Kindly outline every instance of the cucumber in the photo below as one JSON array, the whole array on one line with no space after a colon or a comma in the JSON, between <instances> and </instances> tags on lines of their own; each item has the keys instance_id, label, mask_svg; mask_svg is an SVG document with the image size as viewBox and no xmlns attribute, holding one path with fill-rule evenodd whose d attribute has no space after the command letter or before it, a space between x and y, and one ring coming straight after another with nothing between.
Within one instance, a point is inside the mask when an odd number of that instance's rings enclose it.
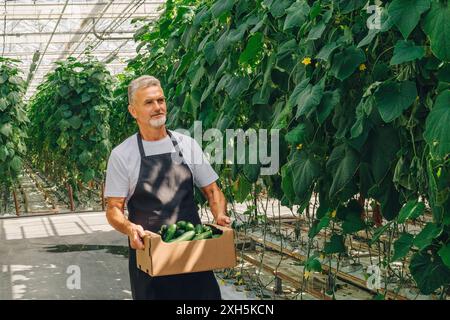
<instances>
[{"instance_id":1,"label":"cucumber","mask_svg":"<svg viewBox=\"0 0 450 320\"><path fill-rule=\"evenodd\" d=\"M218 238L222 235L220 234L216 234L212 235L212 238Z\"/></svg>"},{"instance_id":2,"label":"cucumber","mask_svg":"<svg viewBox=\"0 0 450 320\"><path fill-rule=\"evenodd\" d=\"M210 230L205 232L204 232L195 236L192 240L201 240L208 239L212 237L212 231Z\"/></svg>"},{"instance_id":3,"label":"cucumber","mask_svg":"<svg viewBox=\"0 0 450 320\"><path fill-rule=\"evenodd\" d=\"M197 224L195 227L195 233L198 234L202 233L203 232L203 228L202 224Z\"/></svg>"},{"instance_id":4,"label":"cucumber","mask_svg":"<svg viewBox=\"0 0 450 320\"><path fill-rule=\"evenodd\" d=\"M185 233L185 230L181 229L178 229L178 227L175 233L174 238L178 237Z\"/></svg>"},{"instance_id":5,"label":"cucumber","mask_svg":"<svg viewBox=\"0 0 450 320\"><path fill-rule=\"evenodd\" d=\"M185 227L185 230L188 231L194 231L195 229L194 225L190 222L188 222Z\"/></svg>"},{"instance_id":6,"label":"cucumber","mask_svg":"<svg viewBox=\"0 0 450 320\"><path fill-rule=\"evenodd\" d=\"M164 236L163 240L166 242L170 241L174 236L176 232L177 229L177 225L175 224L171 224L168 228Z\"/></svg>"},{"instance_id":7,"label":"cucumber","mask_svg":"<svg viewBox=\"0 0 450 320\"><path fill-rule=\"evenodd\" d=\"M167 230L168 227L165 223L164 226L163 224L158 232L159 234L163 236L164 234Z\"/></svg>"},{"instance_id":8,"label":"cucumber","mask_svg":"<svg viewBox=\"0 0 450 320\"><path fill-rule=\"evenodd\" d=\"M176 222L177 228L186 229L187 222L183 220L178 221L177 224Z\"/></svg>"},{"instance_id":9,"label":"cucumber","mask_svg":"<svg viewBox=\"0 0 450 320\"><path fill-rule=\"evenodd\" d=\"M176 238L172 239L169 241L170 243L174 242L187 241L191 240L195 235L195 231L186 231L180 236Z\"/></svg>"},{"instance_id":10,"label":"cucumber","mask_svg":"<svg viewBox=\"0 0 450 320\"><path fill-rule=\"evenodd\" d=\"M203 232L211 231L212 233L212 228L208 225L203 225Z\"/></svg>"}]
</instances>

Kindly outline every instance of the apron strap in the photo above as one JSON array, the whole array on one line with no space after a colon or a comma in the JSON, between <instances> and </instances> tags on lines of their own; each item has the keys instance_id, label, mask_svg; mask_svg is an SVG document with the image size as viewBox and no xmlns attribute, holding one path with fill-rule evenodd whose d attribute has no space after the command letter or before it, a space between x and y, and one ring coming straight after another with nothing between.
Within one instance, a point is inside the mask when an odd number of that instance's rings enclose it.
<instances>
[{"instance_id":1,"label":"apron strap","mask_svg":"<svg viewBox=\"0 0 450 320\"><path fill-rule=\"evenodd\" d=\"M183 158L183 155L179 146L178 142L175 138L171 133L170 131L166 129L166 131L171 140L174 147L176 151L181 158ZM142 137L139 131L137 134L137 138L138 146L141 157L142 158L146 157L142 141Z\"/></svg>"}]
</instances>

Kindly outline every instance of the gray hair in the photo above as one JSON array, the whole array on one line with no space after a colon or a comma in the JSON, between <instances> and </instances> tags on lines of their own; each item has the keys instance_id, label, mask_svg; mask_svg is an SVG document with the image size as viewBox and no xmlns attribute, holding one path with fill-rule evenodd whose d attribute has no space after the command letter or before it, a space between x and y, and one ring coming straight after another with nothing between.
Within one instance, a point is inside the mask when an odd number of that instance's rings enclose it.
<instances>
[{"instance_id":1,"label":"gray hair","mask_svg":"<svg viewBox=\"0 0 450 320\"><path fill-rule=\"evenodd\" d=\"M135 93L138 89L145 88L152 86L161 86L160 81L155 77L147 75L144 75L137 78L132 81L131 82L128 87L128 98L129 104L132 104L133 98Z\"/></svg>"}]
</instances>

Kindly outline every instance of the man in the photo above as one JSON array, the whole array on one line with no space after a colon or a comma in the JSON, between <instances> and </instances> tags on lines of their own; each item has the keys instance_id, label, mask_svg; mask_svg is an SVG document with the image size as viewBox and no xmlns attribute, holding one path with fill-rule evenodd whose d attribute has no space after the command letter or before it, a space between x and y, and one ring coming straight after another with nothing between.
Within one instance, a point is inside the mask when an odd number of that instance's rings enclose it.
<instances>
[{"instance_id":1,"label":"man","mask_svg":"<svg viewBox=\"0 0 450 320\"><path fill-rule=\"evenodd\" d=\"M226 199L216 183L218 176L207 161L200 146L191 137L167 130L165 126L167 110L164 94L158 79L150 76L141 76L131 82L128 88L129 112L136 120L140 132L128 138L113 150L108 161L105 194L108 203L106 215L109 222L115 229L129 236L129 271L133 299L221 299L220 289L212 271L156 277L151 277L137 268L136 261L136 250L144 249L142 238L148 231L157 232L163 224L170 224L180 220L191 221L194 225L201 222L194 199L194 184L200 188L207 199L217 224L229 227L230 220L226 213ZM125 203L129 212L128 220L124 214Z\"/></svg>"}]
</instances>

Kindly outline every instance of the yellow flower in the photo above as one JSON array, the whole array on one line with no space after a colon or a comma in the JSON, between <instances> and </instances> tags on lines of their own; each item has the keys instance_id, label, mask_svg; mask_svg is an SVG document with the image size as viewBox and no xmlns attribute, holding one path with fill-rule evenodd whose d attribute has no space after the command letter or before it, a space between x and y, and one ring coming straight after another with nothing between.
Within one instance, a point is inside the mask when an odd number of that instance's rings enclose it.
<instances>
[{"instance_id":1,"label":"yellow flower","mask_svg":"<svg viewBox=\"0 0 450 320\"><path fill-rule=\"evenodd\" d=\"M325 255L324 254L320 254L320 257L318 257L322 260L326 259L325 258Z\"/></svg>"},{"instance_id":2,"label":"yellow flower","mask_svg":"<svg viewBox=\"0 0 450 320\"><path fill-rule=\"evenodd\" d=\"M302 60L302 64L307 65L311 64L311 59L310 57L306 57Z\"/></svg>"},{"instance_id":3,"label":"yellow flower","mask_svg":"<svg viewBox=\"0 0 450 320\"><path fill-rule=\"evenodd\" d=\"M334 218L336 215L336 210L335 210L331 213L331 217Z\"/></svg>"},{"instance_id":4,"label":"yellow flower","mask_svg":"<svg viewBox=\"0 0 450 320\"><path fill-rule=\"evenodd\" d=\"M361 71L363 71L367 69L366 65L363 63L364 64L360 64L359 69Z\"/></svg>"},{"instance_id":5,"label":"yellow flower","mask_svg":"<svg viewBox=\"0 0 450 320\"><path fill-rule=\"evenodd\" d=\"M302 144L298 144L297 146L297 150L301 150L302 148Z\"/></svg>"},{"instance_id":6,"label":"yellow flower","mask_svg":"<svg viewBox=\"0 0 450 320\"><path fill-rule=\"evenodd\" d=\"M307 271L306 272L305 270L304 275L305 280L308 280L311 275L311 272Z\"/></svg>"}]
</instances>

